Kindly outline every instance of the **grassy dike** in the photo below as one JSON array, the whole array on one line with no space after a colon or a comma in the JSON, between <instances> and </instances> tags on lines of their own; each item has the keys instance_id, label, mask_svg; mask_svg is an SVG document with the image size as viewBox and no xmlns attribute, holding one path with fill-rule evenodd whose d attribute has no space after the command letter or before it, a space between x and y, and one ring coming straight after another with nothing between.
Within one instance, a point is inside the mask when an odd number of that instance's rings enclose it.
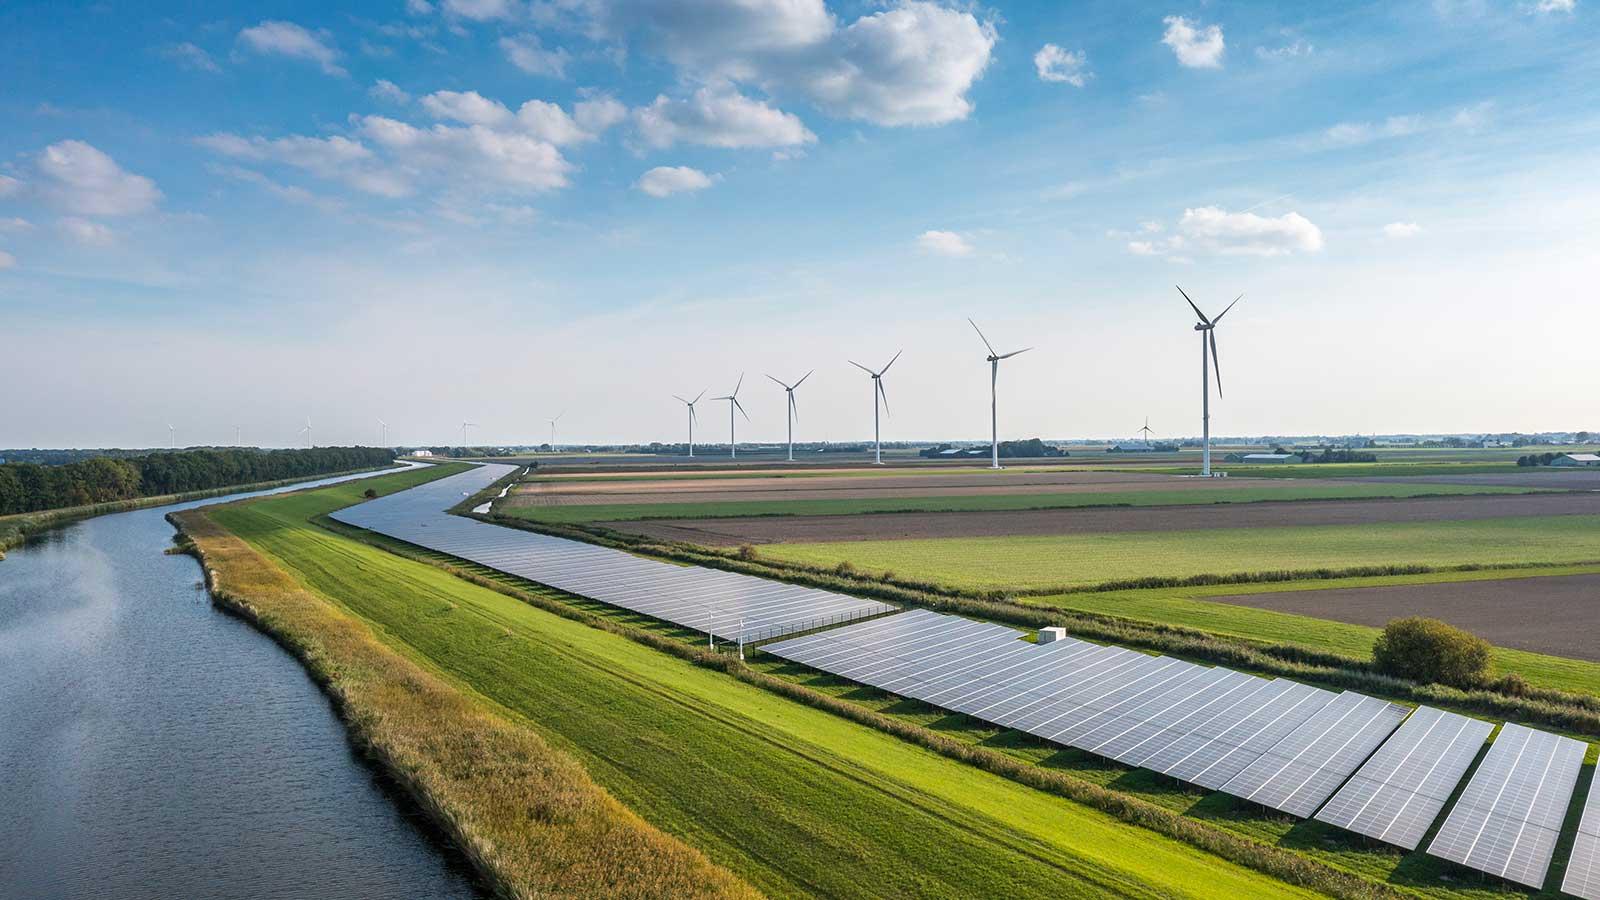
<instances>
[{"instance_id":1,"label":"grassy dike","mask_svg":"<svg viewBox=\"0 0 1600 900\"><path fill-rule=\"evenodd\" d=\"M317 596L198 509L172 515L203 567L214 601L250 621L297 656L335 702L355 741L415 800L464 853L484 881L504 897L579 896L636 897L757 897L760 893L697 851L647 823L590 780L580 764L523 724L511 720L381 642L368 624Z\"/></svg>"},{"instance_id":2,"label":"grassy dike","mask_svg":"<svg viewBox=\"0 0 1600 900\"><path fill-rule=\"evenodd\" d=\"M268 490L298 483L376 470L371 468L346 472L335 472L283 480L231 486L195 491L76 506L44 511L0 516L0 561L5 558L5 551L20 545L34 534L88 518L232 494Z\"/></svg>"},{"instance_id":3,"label":"grassy dike","mask_svg":"<svg viewBox=\"0 0 1600 900\"><path fill-rule=\"evenodd\" d=\"M1059 796L1074 790L1106 792L1091 785L1028 785L953 757L964 751L981 763L985 750L940 748L940 736L888 720L745 669L729 659L696 665L696 651L658 637L670 647L652 647L645 633L624 634L552 599L518 598L312 525L311 520L358 498L354 490L336 487L185 514L185 527L222 526L283 568L277 574L303 598L366 624L370 639L452 686L466 707L531 729L581 762L589 777L661 829L677 835L764 892L781 896L1303 896L1312 893L1239 864L1244 861L1347 896L1383 896L1386 889L1198 825L1199 841L1160 830L1188 828L1165 810L1107 799L1102 810ZM231 585L226 566L218 568L222 590L257 603L247 590ZM368 714L346 701L358 737ZM449 748L463 739L437 735L428 743ZM325 661L334 673L346 669L340 660Z\"/></svg>"}]
</instances>

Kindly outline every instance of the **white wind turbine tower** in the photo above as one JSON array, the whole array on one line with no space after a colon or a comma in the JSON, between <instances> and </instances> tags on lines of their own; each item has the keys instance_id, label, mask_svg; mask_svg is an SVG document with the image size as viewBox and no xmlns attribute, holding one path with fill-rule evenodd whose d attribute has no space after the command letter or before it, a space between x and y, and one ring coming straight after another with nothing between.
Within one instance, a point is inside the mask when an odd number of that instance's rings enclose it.
<instances>
[{"instance_id":1,"label":"white wind turbine tower","mask_svg":"<svg viewBox=\"0 0 1600 900\"><path fill-rule=\"evenodd\" d=\"M168 425L169 433L169 438L170 448L175 451L176 449L176 431L175 426L169 423Z\"/></svg>"},{"instance_id":2,"label":"white wind turbine tower","mask_svg":"<svg viewBox=\"0 0 1600 900\"><path fill-rule=\"evenodd\" d=\"M552 453L556 452L556 426L559 420L564 416L566 411L564 410L557 416L548 420L550 427L550 447Z\"/></svg>"},{"instance_id":3,"label":"white wind turbine tower","mask_svg":"<svg viewBox=\"0 0 1600 900\"><path fill-rule=\"evenodd\" d=\"M312 426L310 418L307 416L306 425L296 434L304 434L306 437L306 445L308 449L312 447Z\"/></svg>"},{"instance_id":4,"label":"white wind turbine tower","mask_svg":"<svg viewBox=\"0 0 1600 900\"><path fill-rule=\"evenodd\" d=\"M473 423L468 421L464 421L461 423L462 435L462 446L464 450L467 446L467 439L468 429L472 427L478 427L478 423Z\"/></svg>"},{"instance_id":5,"label":"white wind turbine tower","mask_svg":"<svg viewBox=\"0 0 1600 900\"><path fill-rule=\"evenodd\" d=\"M794 392L815 370L811 370L792 386L777 379L769 374L768 378L783 387L787 395L788 447L788 461L794 461L793 425L798 416Z\"/></svg>"},{"instance_id":6,"label":"white wind turbine tower","mask_svg":"<svg viewBox=\"0 0 1600 900\"><path fill-rule=\"evenodd\" d=\"M389 427L388 423L377 417L378 433L378 446L382 447L387 445L387 435Z\"/></svg>"},{"instance_id":7,"label":"white wind turbine tower","mask_svg":"<svg viewBox=\"0 0 1600 900\"><path fill-rule=\"evenodd\" d=\"M991 450L991 469L1002 469L999 462L998 451L997 394L998 362L1010 358L1032 349L1031 347L1018 350L1005 354L998 354L975 323L969 317L969 322L990 352L986 359L991 364L991 429L992 433Z\"/></svg>"},{"instance_id":8,"label":"white wind turbine tower","mask_svg":"<svg viewBox=\"0 0 1600 900\"><path fill-rule=\"evenodd\" d=\"M1145 424L1139 431L1141 434L1143 442L1149 445L1149 436L1152 432L1152 430L1148 424L1148 417L1146 417Z\"/></svg>"},{"instance_id":9,"label":"white wind turbine tower","mask_svg":"<svg viewBox=\"0 0 1600 900\"><path fill-rule=\"evenodd\" d=\"M235 436L234 446L237 447L242 446L241 437L242 430L240 425L234 424Z\"/></svg>"},{"instance_id":10,"label":"white wind turbine tower","mask_svg":"<svg viewBox=\"0 0 1600 900\"><path fill-rule=\"evenodd\" d=\"M888 413L887 397L882 384L882 377L904 351L898 351L893 358L880 370L874 371L852 360L849 362L870 375L873 383L874 414L875 457L874 464L882 465L879 411L879 400L882 399L882 407L884 414Z\"/></svg>"},{"instance_id":11,"label":"white wind turbine tower","mask_svg":"<svg viewBox=\"0 0 1600 900\"><path fill-rule=\"evenodd\" d=\"M728 395L712 399L717 400L725 400L730 402L730 458L736 458L736 437L734 413L735 409L749 421L748 415L744 410L737 398L738 391L742 385L743 372L741 373L734 390Z\"/></svg>"},{"instance_id":12,"label":"white wind turbine tower","mask_svg":"<svg viewBox=\"0 0 1600 900\"><path fill-rule=\"evenodd\" d=\"M689 428L688 453L689 458L694 458L694 426L697 420L695 406L705 394L704 388L692 401L678 395L672 395L687 406Z\"/></svg>"},{"instance_id":13,"label":"white wind turbine tower","mask_svg":"<svg viewBox=\"0 0 1600 900\"><path fill-rule=\"evenodd\" d=\"M1242 297L1242 293L1214 319L1207 318L1189 296L1178 287L1180 292L1200 319L1194 326L1194 330L1202 334L1202 374L1203 462L1202 475L1209 478L1211 474L1211 453L1209 439L1209 379L1212 368L1216 370L1219 398L1223 395L1215 336L1215 329L1222 319Z\"/></svg>"}]
</instances>

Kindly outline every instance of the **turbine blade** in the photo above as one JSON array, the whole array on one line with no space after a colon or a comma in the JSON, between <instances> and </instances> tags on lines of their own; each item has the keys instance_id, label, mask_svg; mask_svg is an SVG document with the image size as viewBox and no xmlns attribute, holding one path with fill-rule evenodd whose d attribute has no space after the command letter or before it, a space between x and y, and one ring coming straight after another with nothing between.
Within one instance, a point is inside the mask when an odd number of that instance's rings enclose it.
<instances>
[{"instance_id":1,"label":"turbine blade","mask_svg":"<svg viewBox=\"0 0 1600 900\"><path fill-rule=\"evenodd\" d=\"M688 407L692 423L693 422L697 422L697 414L693 405L689 405Z\"/></svg>"},{"instance_id":2,"label":"turbine blade","mask_svg":"<svg viewBox=\"0 0 1600 900\"><path fill-rule=\"evenodd\" d=\"M882 374L886 373L903 352L903 350L897 352L893 358L877 374L881 376Z\"/></svg>"},{"instance_id":3,"label":"turbine blade","mask_svg":"<svg viewBox=\"0 0 1600 900\"><path fill-rule=\"evenodd\" d=\"M881 378L876 380L876 385L883 402L885 415L890 416L889 405L883 383Z\"/></svg>"},{"instance_id":4,"label":"turbine blade","mask_svg":"<svg viewBox=\"0 0 1600 900\"><path fill-rule=\"evenodd\" d=\"M1215 330L1210 330L1209 334L1212 362L1216 374L1218 394L1220 398L1223 394L1222 381L1220 374L1220 367L1215 336Z\"/></svg>"},{"instance_id":5,"label":"turbine blade","mask_svg":"<svg viewBox=\"0 0 1600 900\"><path fill-rule=\"evenodd\" d=\"M789 405L796 421L799 419L797 404L793 391L792 390L788 392Z\"/></svg>"},{"instance_id":6,"label":"turbine blade","mask_svg":"<svg viewBox=\"0 0 1600 900\"><path fill-rule=\"evenodd\" d=\"M749 421L749 416L736 397L731 398L734 405L747 421Z\"/></svg>"},{"instance_id":7,"label":"turbine blade","mask_svg":"<svg viewBox=\"0 0 1600 900\"><path fill-rule=\"evenodd\" d=\"M997 359L1002 360L1007 359L1028 351L1035 348L1029 347L998 356Z\"/></svg>"},{"instance_id":8,"label":"turbine blade","mask_svg":"<svg viewBox=\"0 0 1600 900\"><path fill-rule=\"evenodd\" d=\"M767 377L774 382L778 384L786 390L789 390L789 386L783 382L777 379L769 374L764 377Z\"/></svg>"},{"instance_id":9,"label":"turbine blade","mask_svg":"<svg viewBox=\"0 0 1600 900\"><path fill-rule=\"evenodd\" d=\"M968 321L978 334L988 350L991 356L998 355L986 337L972 319L969 317Z\"/></svg>"},{"instance_id":10,"label":"turbine blade","mask_svg":"<svg viewBox=\"0 0 1600 900\"><path fill-rule=\"evenodd\" d=\"M696 398L694 402L698 402L704 395L708 389L703 389L700 393Z\"/></svg>"},{"instance_id":11,"label":"turbine blade","mask_svg":"<svg viewBox=\"0 0 1600 900\"><path fill-rule=\"evenodd\" d=\"M791 390L794 388L798 388L804 381L810 377L810 375L816 370L810 370L798 381L796 383Z\"/></svg>"},{"instance_id":12,"label":"turbine blade","mask_svg":"<svg viewBox=\"0 0 1600 900\"><path fill-rule=\"evenodd\" d=\"M870 375L874 375L877 374L867 367L859 363L852 360L847 360L850 364L855 366Z\"/></svg>"},{"instance_id":13,"label":"turbine blade","mask_svg":"<svg viewBox=\"0 0 1600 900\"><path fill-rule=\"evenodd\" d=\"M672 396L680 401L686 404L691 403L683 397L679 395L673 394Z\"/></svg>"},{"instance_id":14,"label":"turbine blade","mask_svg":"<svg viewBox=\"0 0 1600 900\"><path fill-rule=\"evenodd\" d=\"M1181 286L1175 286L1197 315L1205 324L1210 325L1211 322L1198 307L1188 296Z\"/></svg>"},{"instance_id":15,"label":"turbine blade","mask_svg":"<svg viewBox=\"0 0 1600 900\"><path fill-rule=\"evenodd\" d=\"M1216 317L1213 324L1219 323L1229 310L1241 300L1243 295L1241 294L1236 299L1225 308L1223 312Z\"/></svg>"},{"instance_id":16,"label":"turbine blade","mask_svg":"<svg viewBox=\"0 0 1600 900\"><path fill-rule=\"evenodd\" d=\"M733 392L732 391L732 396L736 396L739 390L742 385L742 380L745 373L741 372L735 388Z\"/></svg>"}]
</instances>

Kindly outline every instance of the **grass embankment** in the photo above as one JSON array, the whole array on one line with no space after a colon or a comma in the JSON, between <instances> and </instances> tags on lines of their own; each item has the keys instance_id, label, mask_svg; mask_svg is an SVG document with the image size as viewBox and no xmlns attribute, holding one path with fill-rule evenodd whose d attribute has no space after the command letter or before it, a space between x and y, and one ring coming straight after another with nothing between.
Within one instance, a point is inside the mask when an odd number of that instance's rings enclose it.
<instances>
[{"instance_id":1,"label":"grass embankment","mask_svg":"<svg viewBox=\"0 0 1600 900\"><path fill-rule=\"evenodd\" d=\"M784 561L825 566L845 561L868 571L888 571L961 589L995 589L1040 592L1067 591L1115 581L1271 571L1343 570L1367 566L1477 567L1576 564L1600 561L1600 516L1521 517L1474 521L1198 530L1192 531L783 544L763 545L761 555Z\"/></svg>"},{"instance_id":2,"label":"grass embankment","mask_svg":"<svg viewBox=\"0 0 1600 900\"><path fill-rule=\"evenodd\" d=\"M0 516L0 559L4 559L4 551L18 546L35 534L76 521L99 516L232 494L267 490L300 483L368 471L379 471L375 469L361 469L347 472L326 473L299 478L230 486L211 489L77 506L38 512Z\"/></svg>"},{"instance_id":3,"label":"grass embankment","mask_svg":"<svg viewBox=\"0 0 1600 900\"><path fill-rule=\"evenodd\" d=\"M1302 485L1287 483L1198 489L1053 493L1044 492L966 496L944 496L754 501L675 502L575 505L535 505L532 497L514 495L494 506L497 514L553 523L575 523L672 518L713 518L765 516L844 515L876 513L976 512L1109 507L1138 507L1283 501L1420 498L1424 497L1531 492L1521 487L1454 485L1359 484Z\"/></svg>"},{"instance_id":4,"label":"grass embankment","mask_svg":"<svg viewBox=\"0 0 1600 900\"><path fill-rule=\"evenodd\" d=\"M882 896L1265 896L1303 893L1282 882L1117 818L960 762L871 728L466 581L438 569L311 526L306 521L354 499L338 488L220 508L208 513L272 558L316 594L367 620L387 646L513 717L580 759L594 779L650 821L688 841L766 892L779 895Z\"/></svg>"},{"instance_id":5,"label":"grass embankment","mask_svg":"<svg viewBox=\"0 0 1600 900\"><path fill-rule=\"evenodd\" d=\"M208 582L216 601L248 618L298 656L336 702L355 739L421 805L500 894L508 896L632 896L759 897L758 892L695 850L654 828L592 782L578 762L524 725L509 719L379 640L369 625L301 586L281 569L214 522L203 509L175 514L206 568Z\"/></svg>"}]
</instances>

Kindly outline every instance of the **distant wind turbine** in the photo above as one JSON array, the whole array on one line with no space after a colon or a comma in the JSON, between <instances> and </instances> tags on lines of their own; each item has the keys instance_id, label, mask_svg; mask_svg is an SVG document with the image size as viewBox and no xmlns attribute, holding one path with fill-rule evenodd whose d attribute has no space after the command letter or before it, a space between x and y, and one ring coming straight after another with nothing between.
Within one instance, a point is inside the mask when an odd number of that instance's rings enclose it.
<instances>
[{"instance_id":1,"label":"distant wind turbine","mask_svg":"<svg viewBox=\"0 0 1600 900\"><path fill-rule=\"evenodd\" d=\"M1211 451L1209 439L1209 379L1212 368L1215 368L1219 398L1223 395L1214 328L1242 297L1242 293L1213 319L1208 318L1182 289L1177 287L1200 320L1192 327L1202 334L1202 377L1203 459L1202 476L1211 476Z\"/></svg>"},{"instance_id":2,"label":"distant wind turbine","mask_svg":"<svg viewBox=\"0 0 1600 900\"><path fill-rule=\"evenodd\" d=\"M1141 434L1143 440L1147 445L1149 442L1149 436L1152 432L1152 430L1148 424L1148 417L1146 417L1145 424L1139 431Z\"/></svg>"},{"instance_id":3,"label":"distant wind turbine","mask_svg":"<svg viewBox=\"0 0 1600 900\"><path fill-rule=\"evenodd\" d=\"M735 409L749 421L748 415L737 399L737 394L742 384L743 373L741 373L734 389L730 394L722 397L712 398L716 400L725 400L730 402L730 458L736 458L736 434L734 413Z\"/></svg>"},{"instance_id":4,"label":"distant wind turbine","mask_svg":"<svg viewBox=\"0 0 1600 900\"><path fill-rule=\"evenodd\" d=\"M789 385L768 374L768 378L783 387L787 396L788 448L788 461L794 461L794 449L793 426L798 417L797 407L795 399L794 392L815 370L808 372L793 385Z\"/></svg>"},{"instance_id":5,"label":"distant wind turbine","mask_svg":"<svg viewBox=\"0 0 1600 900\"><path fill-rule=\"evenodd\" d=\"M879 411L879 401L881 397L883 414L888 414L888 407L887 398L882 383L882 377L904 351L897 351L893 358L881 370L875 371L852 360L849 362L870 375L873 383L874 413L875 464L882 465Z\"/></svg>"},{"instance_id":6,"label":"distant wind turbine","mask_svg":"<svg viewBox=\"0 0 1600 900\"><path fill-rule=\"evenodd\" d=\"M176 450L176 433L175 426L169 423L168 425L170 446L172 450Z\"/></svg>"},{"instance_id":7,"label":"distant wind turbine","mask_svg":"<svg viewBox=\"0 0 1600 900\"><path fill-rule=\"evenodd\" d=\"M692 401L678 395L673 395L676 399L685 404L687 408L689 425L688 456L693 459L694 453L694 426L697 421L695 406L705 394L705 388Z\"/></svg>"},{"instance_id":8,"label":"distant wind turbine","mask_svg":"<svg viewBox=\"0 0 1600 900\"><path fill-rule=\"evenodd\" d=\"M238 447L242 446L241 435L241 426L237 424L234 425L235 437L234 446Z\"/></svg>"},{"instance_id":9,"label":"distant wind turbine","mask_svg":"<svg viewBox=\"0 0 1600 900\"><path fill-rule=\"evenodd\" d=\"M389 427L388 423L377 417L378 433L378 447L387 446L387 435Z\"/></svg>"},{"instance_id":10,"label":"distant wind turbine","mask_svg":"<svg viewBox=\"0 0 1600 900\"><path fill-rule=\"evenodd\" d=\"M467 436L468 428L473 427L478 427L478 423L473 423L468 421L464 421L461 423L462 435L462 446L464 449L467 445Z\"/></svg>"},{"instance_id":11,"label":"distant wind turbine","mask_svg":"<svg viewBox=\"0 0 1600 900\"><path fill-rule=\"evenodd\" d=\"M968 318L970 323L990 353L985 359L991 364L991 422L992 438L991 447L991 469L1000 469L998 450L997 400L998 362L1031 350L1031 347L1013 351L1005 354L998 354L972 319Z\"/></svg>"},{"instance_id":12,"label":"distant wind turbine","mask_svg":"<svg viewBox=\"0 0 1600 900\"><path fill-rule=\"evenodd\" d=\"M550 427L550 444L551 452L556 452L556 426L559 420L564 416L566 411L564 410L557 416L548 420Z\"/></svg>"},{"instance_id":13,"label":"distant wind turbine","mask_svg":"<svg viewBox=\"0 0 1600 900\"><path fill-rule=\"evenodd\" d=\"M308 449L312 447L312 424L308 415L305 426L297 433L306 435L306 445Z\"/></svg>"}]
</instances>

